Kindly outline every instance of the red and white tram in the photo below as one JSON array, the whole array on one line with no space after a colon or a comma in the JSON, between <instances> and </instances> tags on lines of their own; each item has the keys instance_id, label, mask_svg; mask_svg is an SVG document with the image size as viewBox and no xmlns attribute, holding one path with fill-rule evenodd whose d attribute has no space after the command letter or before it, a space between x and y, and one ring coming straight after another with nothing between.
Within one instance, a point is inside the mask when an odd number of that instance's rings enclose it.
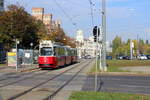
<instances>
[{"instance_id":1,"label":"red and white tram","mask_svg":"<svg viewBox=\"0 0 150 100\"><path fill-rule=\"evenodd\" d=\"M69 65L69 64L77 62L77 50L69 47L67 46L63 46L62 44L58 43L53 43L52 41L48 40L44 40L40 42L39 49L40 54L38 60L40 69L41 68L56 68L60 66Z\"/></svg>"}]
</instances>

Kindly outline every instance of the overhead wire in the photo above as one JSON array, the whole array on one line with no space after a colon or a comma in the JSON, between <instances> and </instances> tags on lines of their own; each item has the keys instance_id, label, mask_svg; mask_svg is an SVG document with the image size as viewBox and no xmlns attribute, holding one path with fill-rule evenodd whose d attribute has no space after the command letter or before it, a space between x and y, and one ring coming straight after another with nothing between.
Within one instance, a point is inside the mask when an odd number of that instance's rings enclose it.
<instances>
[{"instance_id":1,"label":"overhead wire","mask_svg":"<svg viewBox=\"0 0 150 100\"><path fill-rule=\"evenodd\" d=\"M77 7L77 6L81 8L86 8L90 6L85 5L81 2L77 2L72 0L67 0L67 2L70 2L69 5Z\"/></svg>"},{"instance_id":2,"label":"overhead wire","mask_svg":"<svg viewBox=\"0 0 150 100\"><path fill-rule=\"evenodd\" d=\"M58 0L54 0L54 2L64 14L71 22L73 25L73 26L77 27L77 23L73 22L72 18L70 17L64 9L57 1Z\"/></svg>"},{"instance_id":3,"label":"overhead wire","mask_svg":"<svg viewBox=\"0 0 150 100\"><path fill-rule=\"evenodd\" d=\"M88 0L90 4L90 5L91 14L90 12L91 16L92 27L94 27L94 19L93 8L93 4L92 0Z\"/></svg>"}]
</instances>

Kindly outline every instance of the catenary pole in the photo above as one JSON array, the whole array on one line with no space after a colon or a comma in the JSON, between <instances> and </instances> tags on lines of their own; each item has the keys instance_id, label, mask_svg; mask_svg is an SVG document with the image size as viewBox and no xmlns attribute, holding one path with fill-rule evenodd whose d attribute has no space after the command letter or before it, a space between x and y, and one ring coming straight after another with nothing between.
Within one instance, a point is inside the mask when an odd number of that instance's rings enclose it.
<instances>
[{"instance_id":1,"label":"catenary pole","mask_svg":"<svg viewBox=\"0 0 150 100\"><path fill-rule=\"evenodd\" d=\"M18 69L18 49L17 42L18 42L16 38L15 43L16 41L16 72Z\"/></svg>"},{"instance_id":2,"label":"catenary pole","mask_svg":"<svg viewBox=\"0 0 150 100\"><path fill-rule=\"evenodd\" d=\"M99 33L98 29L99 29L97 26L96 38L97 36L96 41L96 60L95 73L95 91L97 91L97 87L98 77L97 78L98 74L97 76L98 66L98 31Z\"/></svg>"},{"instance_id":3,"label":"catenary pole","mask_svg":"<svg viewBox=\"0 0 150 100\"><path fill-rule=\"evenodd\" d=\"M103 71L107 71L106 60L106 0L102 0L102 30L103 34L102 47L102 61Z\"/></svg>"}]
</instances>

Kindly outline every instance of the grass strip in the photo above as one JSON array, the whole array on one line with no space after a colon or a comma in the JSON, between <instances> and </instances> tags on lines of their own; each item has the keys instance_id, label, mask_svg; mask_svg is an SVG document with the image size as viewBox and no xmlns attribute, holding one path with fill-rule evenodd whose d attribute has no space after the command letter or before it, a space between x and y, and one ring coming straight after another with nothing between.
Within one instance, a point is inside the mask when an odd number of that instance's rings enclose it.
<instances>
[{"instance_id":1,"label":"grass strip","mask_svg":"<svg viewBox=\"0 0 150 100\"><path fill-rule=\"evenodd\" d=\"M134 94L120 93L112 93L98 92L75 92L70 96L69 100L150 100L150 95L142 95Z\"/></svg>"}]
</instances>

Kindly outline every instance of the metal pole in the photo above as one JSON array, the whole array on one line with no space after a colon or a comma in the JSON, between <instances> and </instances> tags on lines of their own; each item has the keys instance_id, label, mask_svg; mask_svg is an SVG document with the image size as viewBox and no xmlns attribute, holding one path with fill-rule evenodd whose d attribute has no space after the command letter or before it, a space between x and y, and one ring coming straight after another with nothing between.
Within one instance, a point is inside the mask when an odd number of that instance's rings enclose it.
<instances>
[{"instance_id":1,"label":"metal pole","mask_svg":"<svg viewBox=\"0 0 150 100\"><path fill-rule=\"evenodd\" d=\"M31 68L33 65L33 56L32 45L31 47L31 54L32 52L31 57L32 57L31 60Z\"/></svg>"},{"instance_id":2,"label":"metal pole","mask_svg":"<svg viewBox=\"0 0 150 100\"><path fill-rule=\"evenodd\" d=\"M137 33L137 57L139 56L139 38L138 37L139 37Z\"/></svg>"},{"instance_id":3,"label":"metal pole","mask_svg":"<svg viewBox=\"0 0 150 100\"><path fill-rule=\"evenodd\" d=\"M30 43L31 49L31 68L33 65L33 50L32 49L33 43Z\"/></svg>"},{"instance_id":4,"label":"metal pole","mask_svg":"<svg viewBox=\"0 0 150 100\"><path fill-rule=\"evenodd\" d=\"M102 51L103 55L102 58L102 62L103 70L106 71L107 71L106 60L106 1L104 0L102 0L102 28L103 36L102 47Z\"/></svg>"},{"instance_id":5,"label":"metal pole","mask_svg":"<svg viewBox=\"0 0 150 100\"><path fill-rule=\"evenodd\" d=\"M133 57L133 49L132 46L133 48L132 40L130 40L130 57L132 61Z\"/></svg>"},{"instance_id":6,"label":"metal pole","mask_svg":"<svg viewBox=\"0 0 150 100\"><path fill-rule=\"evenodd\" d=\"M97 70L98 66L98 28L97 26L97 31L96 38L97 36L96 43L96 64L95 68L96 66L95 71L95 93L97 90L97 81L98 83L97 78L97 72L98 68Z\"/></svg>"},{"instance_id":7,"label":"metal pole","mask_svg":"<svg viewBox=\"0 0 150 100\"><path fill-rule=\"evenodd\" d=\"M102 72L102 56L101 58L102 54L101 55L102 52L101 47L102 47L100 43L99 45L100 49L99 50L99 59L100 57L99 62L99 68Z\"/></svg>"},{"instance_id":8,"label":"metal pole","mask_svg":"<svg viewBox=\"0 0 150 100\"><path fill-rule=\"evenodd\" d=\"M18 69L18 51L17 42L17 38L16 40L16 72Z\"/></svg>"}]
</instances>

